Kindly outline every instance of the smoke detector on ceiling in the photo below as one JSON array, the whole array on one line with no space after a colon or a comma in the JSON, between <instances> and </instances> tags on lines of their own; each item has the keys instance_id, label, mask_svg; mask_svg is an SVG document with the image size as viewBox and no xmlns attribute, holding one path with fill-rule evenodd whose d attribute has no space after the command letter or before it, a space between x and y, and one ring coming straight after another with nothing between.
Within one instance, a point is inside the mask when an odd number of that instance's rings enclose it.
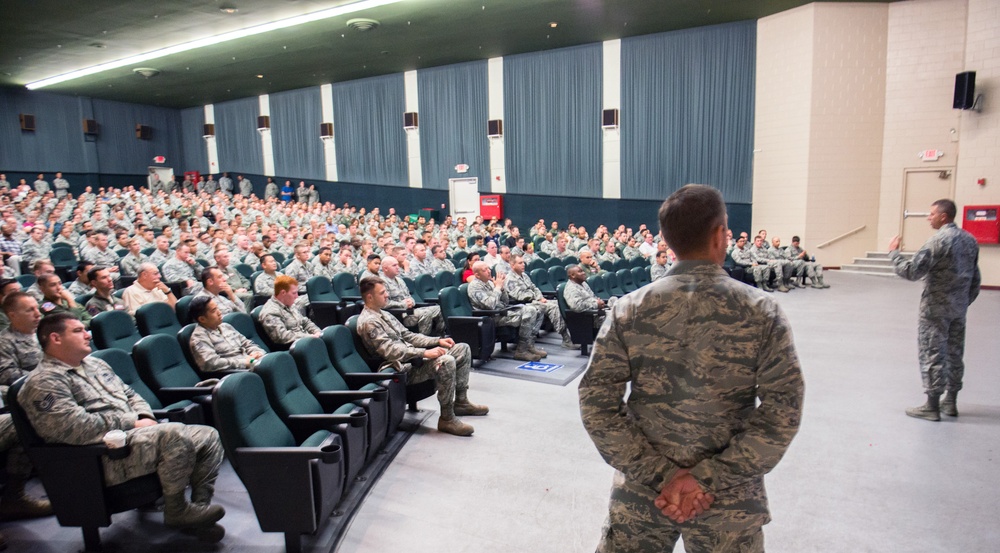
<instances>
[{"instance_id":1,"label":"smoke detector on ceiling","mask_svg":"<svg viewBox=\"0 0 1000 553\"><path fill-rule=\"evenodd\" d=\"M355 30L363 32L376 29L381 24L377 20L365 18L355 18L347 21L347 26Z\"/></svg>"},{"instance_id":2,"label":"smoke detector on ceiling","mask_svg":"<svg viewBox=\"0 0 1000 553\"><path fill-rule=\"evenodd\" d=\"M134 68L133 73L137 74L146 78L147 79L154 77L160 74L160 70L153 68L143 67L138 68Z\"/></svg>"}]
</instances>

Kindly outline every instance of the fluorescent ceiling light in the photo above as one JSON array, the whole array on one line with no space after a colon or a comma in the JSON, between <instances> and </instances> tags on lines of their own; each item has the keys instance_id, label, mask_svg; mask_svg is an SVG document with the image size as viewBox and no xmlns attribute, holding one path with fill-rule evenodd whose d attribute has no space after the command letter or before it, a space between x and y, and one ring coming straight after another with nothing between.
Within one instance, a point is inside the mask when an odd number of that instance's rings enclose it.
<instances>
[{"instance_id":1,"label":"fluorescent ceiling light","mask_svg":"<svg viewBox=\"0 0 1000 553\"><path fill-rule=\"evenodd\" d=\"M268 32L353 13L367 9L398 3L405 0L364 0L357 2L238 30L196 40L85 68L36 81L25 85L29 90L33 90L113 69L130 66L150 60Z\"/></svg>"}]
</instances>

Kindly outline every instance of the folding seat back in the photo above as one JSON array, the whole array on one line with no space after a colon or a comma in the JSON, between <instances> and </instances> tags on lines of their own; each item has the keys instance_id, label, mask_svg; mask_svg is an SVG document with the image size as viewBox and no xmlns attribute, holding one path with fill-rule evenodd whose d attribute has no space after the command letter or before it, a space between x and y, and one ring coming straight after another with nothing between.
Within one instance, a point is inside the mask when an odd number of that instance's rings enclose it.
<instances>
[{"instance_id":1,"label":"folding seat back","mask_svg":"<svg viewBox=\"0 0 1000 553\"><path fill-rule=\"evenodd\" d=\"M365 389L370 384L376 384L389 392L389 432L391 436L402 420L405 413L407 397L406 375L388 367L381 373L372 371L366 360L358 350L355 339L357 316L351 318L356 322L354 332L345 325L336 325L324 329L322 339L331 362L352 389Z\"/></svg>"},{"instance_id":2,"label":"folding seat back","mask_svg":"<svg viewBox=\"0 0 1000 553\"><path fill-rule=\"evenodd\" d=\"M440 295L440 290L448 286L455 286L455 273L448 271L441 271L434 275L436 287Z\"/></svg>"},{"instance_id":3,"label":"folding seat back","mask_svg":"<svg viewBox=\"0 0 1000 553\"><path fill-rule=\"evenodd\" d=\"M563 266L555 266L548 269L550 283L553 288L557 288L559 284L567 282L568 278L566 268Z\"/></svg>"},{"instance_id":4,"label":"folding seat back","mask_svg":"<svg viewBox=\"0 0 1000 553\"><path fill-rule=\"evenodd\" d=\"M555 257L551 257L545 260L546 268L557 267L555 266L560 266L564 267L563 260L560 258Z\"/></svg>"},{"instance_id":5,"label":"folding seat back","mask_svg":"<svg viewBox=\"0 0 1000 553\"><path fill-rule=\"evenodd\" d=\"M616 272L616 276L619 282L619 285L626 294L637 289L632 277L632 273L630 269L623 269Z\"/></svg>"},{"instance_id":6,"label":"folding seat back","mask_svg":"<svg viewBox=\"0 0 1000 553\"><path fill-rule=\"evenodd\" d=\"M570 267L568 266L579 264L579 257L572 255L568 255L563 258L563 263L562 263L564 267Z\"/></svg>"},{"instance_id":7,"label":"folding seat back","mask_svg":"<svg viewBox=\"0 0 1000 553\"><path fill-rule=\"evenodd\" d=\"M624 257L615 262L613 272L617 272L619 270L632 267L628 259L625 259Z\"/></svg>"},{"instance_id":8,"label":"folding seat back","mask_svg":"<svg viewBox=\"0 0 1000 553\"><path fill-rule=\"evenodd\" d=\"M438 287L434 276L429 274L418 275L415 281L416 288L421 298L426 302L437 302L440 288Z\"/></svg>"},{"instance_id":9,"label":"folding seat back","mask_svg":"<svg viewBox=\"0 0 1000 553\"><path fill-rule=\"evenodd\" d=\"M604 280L607 291L613 296L621 296L625 295L624 289L622 289L615 273L607 272L600 275Z\"/></svg>"},{"instance_id":10,"label":"folding seat back","mask_svg":"<svg viewBox=\"0 0 1000 553\"><path fill-rule=\"evenodd\" d=\"M249 280L254 271L254 268L247 264L243 263L238 263L232 267L241 275L245 278Z\"/></svg>"},{"instance_id":11,"label":"folding seat back","mask_svg":"<svg viewBox=\"0 0 1000 553\"><path fill-rule=\"evenodd\" d=\"M180 325L184 326L196 321L191 321L188 313L190 304L194 296L185 296L185 297L178 299L175 305L175 314Z\"/></svg>"},{"instance_id":12,"label":"folding seat back","mask_svg":"<svg viewBox=\"0 0 1000 553\"><path fill-rule=\"evenodd\" d=\"M270 252L270 256L271 254L279 265L283 265L285 263L286 259L284 254L280 252L274 251L276 252Z\"/></svg>"},{"instance_id":13,"label":"folding seat back","mask_svg":"<svg viewBox=\"0 0 1000 553\"><path fill-rule=\"evenodd\" d=\"M159 334L167 335L173 338L181 327L173 308L168 304L164 302L155 302L142 305L135 313L136 322L140 333L143 337Z\"/></svg>"},{"instance_id":14,"label":"folding seat back","mask_svg":"<svg viewBox=\"0 0 1000 553\"><path fill-rule=\"evenodd\" d=\"M468 252L460 251L455 253L451 258L454 265L457 267L464 265L465 261L468 257Z\"/></svg>"},{"instance_id":15,"label":"folding seat back","mask_svg":"<svg viewBox=\"0 0 1000 553\"><path fill-rule=\"evenodd\" d=\"M647 267L637 267L631 269L632 275L632 279L638 289L650 283L649 271Z\"/></svg>"},{"instance_id":16,"label":"folding seat back","mask_svg":"<svg viewBox=\"0 0 1000 553\"><path fill-rule=\"evenodd\" d=\"M197 385L200 379L194 368L185 359L176 337L158 334L144 337L133 348L133 360L140 376L158 398L166 405L187 399L202 405L207 425L212 424L210 399L211 387Z\"/></svg>"},{"instance_id":17,"label":"folding seat back","mask_svg":"<svg viewBox=\"0 0 1000 553\"><path fill-rule=\"evenodd\" d=\"M340 303L341 299L334 291L332 283L329 278L322 276L313 276L307 282L307 288L310 304L317 302L327 302Z\"/></svg>"},{"instance_id":18,"label":"folding seat back","mask_svg":"<svg viewBox=\"0 0 1000 553\"><path fill-rule=\"evenodd\" d=\"M222 444L237 474L247 488L261 528L265 532L285 532L286 551L301 551L301 534L314 534L330 516L342 496L345 485L345 471L341 437L327 430L318 430L304 440L298 440L270 406L261 376L246 372L226 376L215 388L213 405Z\"/></svg>"},{"instance_id":19,"label":"folding seat back","mask_svg":"<svg viewBox=\"0 0 1000 553\"><path fill-rule=\"evenodd\" d=\"M338 273L332 279L333 291L342 299L350 302L355 301L359 301L362 299L359 287L353 275L349 273Z\"/></svg>"},{"instance_id":20,"label":"folding seat back","mask_svg":"<svg viewBox=\"0 0 1000 553\"><path fill-rule=\"evenodd\" d=\"M94 294L93 292L88 292L75 297L74 300L79 306L84 306L93 298Z\"/></svg>"},{"instance_id":21,"label":"folding seat back","mask_svg":"<svg viewBox=\"0 0 1000 553\"><path fill-rule=\"evenodd\" d=\"M539 289L544 294L552 294L556 292L555 287L553 286L549 277L549 273L547 269L537 269L528 274L532 281Z\"/></svg>"},{"instance_id":22,"label":"folding seat back","mask_svg":"<svg viewBox=\"0 0 1000 553\"><path fill-rule=\"evenodd\" d=\"M339 315L344 303L338 295L334 292L332 283L329 278L317 275L310 278L307 282L307 290L309 301L310 319L321 328L338 323Z\"/></svg>"},{"instance_id":23,"label":"folding seat back","mask_svg":"<svg viewBox=\"0 0 1000 553\"><path fill-rule=\"evenodd\" d=\"M588 349L596 337L595 320L599 313L595 311L576 312L570 311L564 297L564 292L566 287L566 283L561 283L557 289L557 295L559 308L571 336L572 340L575 344L581 344L581 355L588 355Z\"/></svg>"},{"instance_id":24,"label":"folding seat back","mask_svg":"<svg viewBox=\"0 0 1000 553\"><path fill-rule=\"evenodd\" d=\"M270 352L269 347L257 333L252 317L246 313L234 312L223 317L223 322L231 325L244 336L252 341L266 353Z\"/></svg>"},{"instance_id":25,"label":"folding seat back","mask_svg":"<svg viewBox=\"0 0 1000 553\"><path fill-rule=\"evenodd\" d=\"M369 427L369 458L381 449L388 434L388 391L373 384L353 392L329 359L324 342L316 337L306 337L298 340L293 344L290 352L300 375L306 386L318 398L328 392L341 392L345 401L352 401L363 408L368 415Z\"/></svg>"},{"instance_id":26,"label":"folding seat back","mask_svg":"<svg viewBox=\"0 0 1000 553\"><path fill-rule=\"evenodd\" d=\"M588 285L598 298L607 301L611 296L607 289L604 279L600 273L596 275L592 275L586 279Z\"/></svg>"},{"instance_id":27,"label":"folding seat back","mask_svg":"<svg viewBox=\"0 0 1000 553\"><path fill-rule=\"evenodd\" d=\"M119 349L107 349L93 352L90 356L106 362L120 379L142 397L150 406L157 419L166 418L173 422L181 422L187 424L203 424L204 420L201 407L189 400L182 400L165 406L140 377L131 356L126 352Z\"/></svg>"},{"instance_id":28,"label":"folding seat back","mask_svg":"<svg viewBox=\"0 0 1000 553\"><path fill-rule=\"evenodd\" d=\"M274 342L266 332L261 322L260 317L263 307L264 306L258 306L251 311L250 316L253 322L254 329L259 337L267 346L267 350L272 352L279 351L285 351L289 349L289 344L278 344Z\"/></svg>"},{"instance_id":29,"label":"folding seat back","mask_svg":"<svg viewBox=\"0 0 1000 553\"><path fill-rule=\"evenodd\" d=\"M458 286L464 283L463 277L464 271L464 266L455 270L454 276L455 286Z\"/></svg>"},{"instance_id":30,"label":"folding seat back","mask_svg":"<svg viewBox=\"0 0 1000 553\"><path fill-rule=\"evenodd\" d=\"M614 261L606 260L600 262L599 265L600 268L605 271L614 271L616 270Z\"/></svg>"},{"instance_id":31,"label":"folding seat back","mask_svg":"<svg viewBox=\"0 0 1000 553\"><path fill-rule=\"evenodd\" d=\"M544 269L546 268L544 260L537 257L527 264L525 269L529 274L533 271L537 269Z\"/></svg>"},{"instance_id":32,"label":"folding seat back","mask_svg":"<svg viewBox=\"0 0 1000 553\"><path fill-rule=\"evenodd\" d=\"M487 361L494 351L497 339L495 325L492 317L484 316L473 316L472 307L466 291L456 287L446 287L439 293L441 312L447 323L448 333L455 341L468 344L472 352L472 357L481 361Z\"/></svg>"},{"instance_id":33,"label":"folding seat back","mask_svg":"<svg viewBox=\"0 0 1000 553\"><path fill-rule=\"evenodd\" d=\"M289 428L298 440L304 440L318 429L330 429L340 435L345 447L345 457L348 483L352 482L363 467L368 451L367 415L361 407L347 401L331 409L325 409L320 400L310 392L299 376L295 362L288 352L274 352L263 357L254 372L263 380L267 396L273 410Z\"/></svg>"},{"instance_id":34,"label":"folding seat back","mask_svg":"<svg viewBox=\"0 0 1000 553\"><path fill-rule=\"evenodd\" d=\"M630 268L638 267L642 267L650 265L650 260L641 256L633 258L630 262Z\"/></svg>"},{"instance_id":35,"label":"folding seat back","mask_svg":"<svg viewBox=\"0 0 1000 553\"><path fill-rule=\"evenodd\" d=\"M126 352L131 352L134 344L142 338L131 317L127 312L120 310L115 310L100 313L92 319L90 329L96 347L102 350L112 348L120 349Z\"/></svg>"}]
</instances>

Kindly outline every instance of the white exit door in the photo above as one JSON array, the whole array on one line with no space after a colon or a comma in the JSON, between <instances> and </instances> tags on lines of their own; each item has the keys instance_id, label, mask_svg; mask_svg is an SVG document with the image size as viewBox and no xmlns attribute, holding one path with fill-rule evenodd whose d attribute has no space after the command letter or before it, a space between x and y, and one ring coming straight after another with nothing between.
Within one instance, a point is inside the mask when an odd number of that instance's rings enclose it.
<instances>
[{"instance_id":1,"label":"white exit door","mask_svg":"<svg viewBox=\"0 0 1000 553\"><path fill-rule=\"evenodd\" d=\"M465 217L471 222L479 213L480 207L479 202L480 198L478 188L478 178L473 177L467 178L457 178L449 179L450 213L452 217L456 220L460 217Z\"/></svg>"},{"instance_id":2,"label":"white exit door","mask_svg":"<svg viewBox=\"0 0 1000 553\"><path fill-rule=\"evenodd\" d=\"M923 169L905 170L903 209L901 231L902 240L901 245L901 251L910 252L917 251L936 231L932 228L927 220L931 204L940 199L953 199L954 171L952 167L944 167L931 170Z\"/></svg>"}]
</instances>

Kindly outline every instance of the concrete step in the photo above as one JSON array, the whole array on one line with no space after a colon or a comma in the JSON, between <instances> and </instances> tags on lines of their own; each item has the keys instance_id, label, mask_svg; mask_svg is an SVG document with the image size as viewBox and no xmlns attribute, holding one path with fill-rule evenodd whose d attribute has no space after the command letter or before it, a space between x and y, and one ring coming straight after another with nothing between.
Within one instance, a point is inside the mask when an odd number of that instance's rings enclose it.
<instances>
[{"instance_id":1,"label":"concrete step","mask_svg":"<svg viewBox=\"0 0 1000 553\"><path fill-rule=\"evenodd\" d=\"M878 252L866 251L866 259L889 259L889 253L885 252L877 251ZM909 258L913 256L913 252L900 252L903 257Z\"/></svg>"},{"instance_id":2,"label":"concrete step","mask_svg":"<svg viewBox=\"0 0 1000 553\"><path fill-rule=\"evenodd\" d=\"M877 258L873 257L859 258L856 257L852 259L854 264L875 265L879 266L892 267L893 265L892 261L888 258Z\"/></svg>"},{"instance_id":3,"label":"concrete step","mask_svg":"<svg viewBox=\"0 0 1000 553\"><path fill-rule=\"evenodd\" d=\"M855 263L855 264L842 266L841 270L845 272L855 273L870 274L888 276L896 276L891 266L865 264Z\"/></svg>"}]
</instances>

